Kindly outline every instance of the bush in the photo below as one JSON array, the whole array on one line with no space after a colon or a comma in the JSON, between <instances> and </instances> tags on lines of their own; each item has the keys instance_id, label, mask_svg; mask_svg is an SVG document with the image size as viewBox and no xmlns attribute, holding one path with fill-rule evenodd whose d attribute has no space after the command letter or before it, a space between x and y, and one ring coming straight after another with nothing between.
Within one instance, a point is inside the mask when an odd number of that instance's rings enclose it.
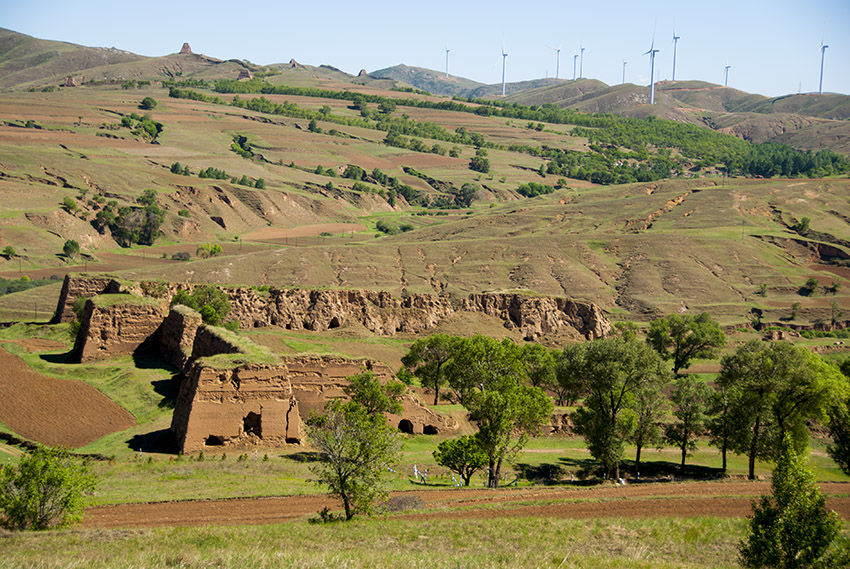
<instances>
[{"instance_id":1,"label":"bush","mask_svg":"<svg viewBox=\"0 0 850 569\"><path fill-rule=\"evenodd\" d=\"M79 243L75 240L69 239L64 243L63 248L63 253L68 257L74 257L80 253L80 247Z\"/></svg>"},{"instance_id":2,"label":"bush","mask_svg":"<svg viewBox=\"0 0 850 569\"><path fill-rule=\"evenodd\" d=\"M475 156L470 159L469 167L471 170L483 173L489 173L490 169L490 164L488 159L484 157L479 156Z\"/></svg>"},{"instance_id":3,"label":"bush","mask_svg":"<svg viewBox=\"0 0 850 569\"><path fill-rule=\"evenodd\" d=\"M63 527L81 519L85 495L93 492L96 480L89 472L86 464L75 461L66 449L39 447L30 454L22 458L16 466L8 465L0 468L0 511L4 512L3 526L11 530L44 530L53 527Z\"/></svg>"},{"instance_id":4,"label":"bush","mask_svg":"<svg viewBox=\"0 0 850 569\"><path fill-rule=\"evenodd\" d=\"M190 260L191 256L189 252L179 252L172 254L171 259L172 257L172 260L182 261L186 261Z\"/></svg>"},{"instance_id":5,"label":"bush","mask_svg":"<svg viewBox=\"0 0 850 569\"><path fill-rule=\"evenodd\" d=\"M157 101L151 97L145 97L139 105L139 108L143 110L153 110L157 105Z\"/></svg>"}]
</instances>

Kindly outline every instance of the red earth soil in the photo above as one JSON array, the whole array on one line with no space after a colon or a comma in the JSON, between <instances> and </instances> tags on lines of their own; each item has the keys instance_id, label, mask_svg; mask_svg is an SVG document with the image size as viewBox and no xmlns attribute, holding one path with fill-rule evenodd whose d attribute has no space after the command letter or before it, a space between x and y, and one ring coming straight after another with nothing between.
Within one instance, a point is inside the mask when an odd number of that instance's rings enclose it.
<instances>
[{"instance_id":1,"label":"red earth soil","mask_svg":"<svg viewBox=\"0 0 850 569\"><path fill-rule=\"evenodd\" d=\"M0 420L18 435L48 445L63 445L74 448L82 446L110 433L127 429L137 424L132 415L93 387L81 381L52 378L32 371L22 359L0 348Z\"/></svg>"},{"instance_id":2,"label":"red earth soil","mask_svg":"<svg viewBox=\"0 0 850 569\"><path fill-rule=\"evenodd\" d=\"M699 516L744 517L751 513L751 502L756 497L770 492L770 484L766 482L722 482L661 483L632 484L624 487L602 486L590 488L538 487L527 489L462 489L396 492L393 496L418 495L428 509L452 508L444 512L402 513L392 515L412 519L443 519L513 517L597 518L608 517L648 518L655 517L695 517ZM340 508L339 503L323 495L135 504L95 507L86 510L83 527L95 528L221 525L258 525L291 521L315 514L324 507ZM826 494L840 495L828 499L827 506L850 520L850 483L822 483L821 490Z\"/></svg>"}]
</instances>

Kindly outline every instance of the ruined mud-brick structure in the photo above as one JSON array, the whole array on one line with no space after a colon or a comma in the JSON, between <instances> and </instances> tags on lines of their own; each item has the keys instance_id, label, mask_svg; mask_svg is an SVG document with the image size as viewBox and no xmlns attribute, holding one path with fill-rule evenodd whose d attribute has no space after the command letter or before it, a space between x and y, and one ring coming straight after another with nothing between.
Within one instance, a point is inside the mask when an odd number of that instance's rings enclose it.
<instances>
[{"instance_id":1,"label":"ruined mud-brick structure","mask_svg":"<svg viewBox=\"0 0 850 569\"><path fill-rule=\"evenodd\" d=\"M171 429L182 452L193 452L212 446L302 444L303 438L302 425L311 413L321 410L328 400L346 397L344 390L350 376L370 369L382 382L392 378L392 370L377 362L329 356L276 357L264 348L229 331L204 325L198 312L184 306L167 307L167 299L177 288L156 286L157 298L128 293L128 289L153 291L150 286L123 283L110 279L95 279L79 282L66 278L54 320L61 321L72 306L75 292L92 295L85 304L74 350L78 362L136 353L145 349L158 351L162 358L183 371L183 377L172 420ZM387 419L405 433L434 434L456 431L457 421L431 411L409 392L402 401L403 409L401 415L389 415Z\"/></svg>"}]
</instances>

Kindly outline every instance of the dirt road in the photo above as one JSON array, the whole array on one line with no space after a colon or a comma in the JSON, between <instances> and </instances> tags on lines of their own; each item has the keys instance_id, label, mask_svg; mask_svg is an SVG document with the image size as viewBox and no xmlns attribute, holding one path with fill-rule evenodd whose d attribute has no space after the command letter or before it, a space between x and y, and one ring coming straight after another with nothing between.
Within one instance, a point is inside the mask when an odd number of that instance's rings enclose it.
<instances>
[{"instance_id":1,"label":"dirt road","mask_svg":"<svg viewBox=\"0 0 850 569\"><path fill-rule=\"evenodd\" d=\"M743 517L751 513L751 499L770 491L768 482L725 482L708 482L634 484L623 487L605 486L589 488L562 487L488 490L482 489L462 489L397 492L393 496L417 495L423 500L425 509L446 511L410 512L397 514L411 519L517 517L524 516L578 518L623 517L635 518L717 516L724 517ZM197 501L144 504L130 504L88 508L82 525L93 528L219 525L250 525L279 523L314 515L324 507L340 508L339 504L323 496L289 496L269 498ZM844 495L828 499L828 506L837 511L846 519L850 519L850 483L824 483L821 487L825 494Z\"/></svg>"}]
</instances>

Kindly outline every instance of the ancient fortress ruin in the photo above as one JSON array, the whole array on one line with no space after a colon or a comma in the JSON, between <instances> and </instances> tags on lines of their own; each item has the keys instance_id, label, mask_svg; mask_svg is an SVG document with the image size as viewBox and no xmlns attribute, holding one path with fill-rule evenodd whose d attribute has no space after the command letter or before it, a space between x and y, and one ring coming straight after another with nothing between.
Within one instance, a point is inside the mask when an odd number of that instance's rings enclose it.
<instances>
[{"instance_id":1,"label":"ancient fortress ruin","mask_svg":"<svg viewBox=\"0 0 850 569\"><path fill-rule=\"evenodd\" d=\"M383 363L332 356L276 356L266 349L227 330L204 325L198 312L184 306L168 307L169 300L179 288L189 289L193 286L154 282L125 282L109 277L66 277L53 320L59 322L74 319L73 304L77 297L87 297L74 349L75 358L82 362L152 350L184 372L171 426L181 452L191 452L212 446L255 444L270 445L301 444L303 420L331 399L343 397L348 377L368 369L384 382L393 376L392 371ZM527 339L566 328L589 340L609 333L610 325L596 305L557 298L488 294L476 294L456 302L450 297L414 295L398 299L384 292L327 290L271 290L265 294L250 288L220 288L230 297L232 317L244 328L271 326L322 331L356 321L377 334L392 335L401 332L421 332L434 327L440 320L460 312L479 312L501 318L509 328L518 328ZM435 414L408 391L401 414L387 419L404 432L422 434L451 432L459 428L454 419Z\"/></svg>"}]
</instances>

